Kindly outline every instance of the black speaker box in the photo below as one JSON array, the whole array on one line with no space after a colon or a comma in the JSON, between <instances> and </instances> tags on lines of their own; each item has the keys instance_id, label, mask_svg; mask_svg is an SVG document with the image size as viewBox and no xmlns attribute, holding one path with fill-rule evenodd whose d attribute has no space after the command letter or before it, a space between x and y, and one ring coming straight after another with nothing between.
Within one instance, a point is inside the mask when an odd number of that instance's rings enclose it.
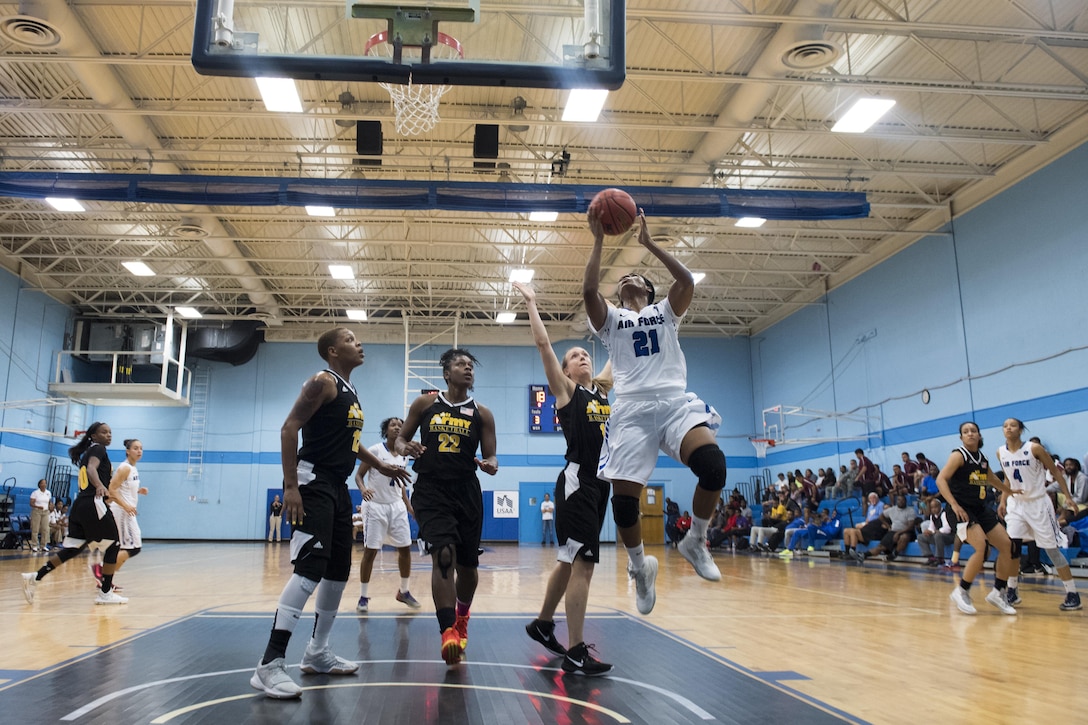
<instances>
[{"instance_id":1,"label":"black speaker box","mask_svg":"<svg viewBox=\"0 0 1088 725\"><path fill-rule=\"evenodd\" d=\"M491 124L476 124L473 148L473 156L477 159L498 159L498 138L499 126ZM474 162L474 168L478 170L494 169L496 165L492 162Z\"/></svg>"},{"instance_id":2,"label":"black speaker box","mask_svg":"<svg viewBox=\"0 0 1088 725\"><path fill-rule=\"evenodd\" d=\"M356 123L357 133L357 154L361 156L381 156L383 152L383 139L381 121L365 121L361 120ZM381 158L375 159L354 159L356 165L381 166Z\"/></svg>"}]
</instances>

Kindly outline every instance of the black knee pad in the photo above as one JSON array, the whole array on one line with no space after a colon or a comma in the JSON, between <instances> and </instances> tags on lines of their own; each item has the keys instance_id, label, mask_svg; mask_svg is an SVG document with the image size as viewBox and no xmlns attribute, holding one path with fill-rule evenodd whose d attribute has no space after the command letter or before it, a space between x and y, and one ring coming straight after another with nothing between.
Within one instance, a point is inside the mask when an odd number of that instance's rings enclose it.
<instances>
[{"instance_id":1,"label":"black knee pad","mask_svg":"<svg viewBox=\"0 0 1088 725\"><path fill-rule=\"evenodd\" d=\"M140 547L136 547L129 549L125 550L130 558L137 556L141 552L142 548Z\"/></svg>"},{"instance_id":2,"label":"black knee pad","mask_svg":"<svg viewBox=\"0 0 1088 725\"><path fill-rule=\"evenodd\" d=\"M710 491L721 491L726 483L727 466L724 454L716 444L709 444L699 448L689 456L688 466L698 478L698 487Z\"/></svg>"},{"instance_id":3,"label":"black knee pad","mask_svg":"<svg viewBox=\"0 0 1088 725\"><path fill-rule=\"evenodd\" d=\"M454 563L456 558L455 546L452 544L444 544L431 549L431 552L435 563L438 567L443 579L448 579L450 570Z\"/></svg>"},{"instance_id":4,"label":"black knee pad","mask_svg":"<svg viewBox=\"0 0 1088 725\"><path fill-rule=\"evenodd\" d=\"M120 552L120 543L114 540L105 550L103 554L103 564L112 564L116 563L118 553Z\"/></svg>"},{"instance_id":5,"label":"black knee pad","mask_svg":"<svg viewBox=\"0 0 1088 725\"><path fill-rule=\"evenodd\" d=\"M639 520L640 511L639 506L639 499L633 496L616 494L612 498L614 521L619 528L629 528L637 524Z\"/></svg>"},{"instance_id":6,"label":"black knee pad","mask_svg":"<svg viewBox=\"0 0 1088 725\"><path fill-rule=\"evenodd\" d=\"M1011 557L1014 561L1020 559L1023 545L1023 539L1013 538L1011 539Z\"/></svg>"}]
</instances>

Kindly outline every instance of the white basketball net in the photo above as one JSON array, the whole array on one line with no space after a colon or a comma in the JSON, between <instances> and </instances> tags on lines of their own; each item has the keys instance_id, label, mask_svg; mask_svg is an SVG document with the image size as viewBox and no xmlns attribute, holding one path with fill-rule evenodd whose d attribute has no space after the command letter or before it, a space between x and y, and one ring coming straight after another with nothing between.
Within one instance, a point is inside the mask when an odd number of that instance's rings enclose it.
<instances>
[{"instance_id":1,"label":"white basketball net","mask_svg":"<svg viewBox=\"0 0 1088 725\"><path fill-rule=\"evenodd\" d=\"M413 84L410 79L407 85L384 83L378 84L390 94L395 116L395 129L401 135L417 135L431 130L439 120L439 105L442 97L451 87L446 85Z\"/></svg>"},{"instance_id":2,"label":"white basketball net","mask_svg":"<svg viewBox=\"0 0 1088 725\"><path fill-rule=\"evenodd\" d=\"M765 458L766 452L769 446L769 441L765 440L757 440L753 439L751 442L755 449L758 458Z\"/></svg>"},{"instance_id":3,"label":"white basketball net","mask_svg":"<svg viewBox=\"0 0 1088 725\"><path fill-rule=\"evenodd\" d=\"M417 135L430 131L440 119L439 106L442 96L451 89L451 85L413 84L410 75L408 85L380 82L380 86L390 94L394 113L396 131L402 135ZM431 57L435 60L457 60L463 57L463 51L459 42L454 37L438 32L437 42L430 47ZM389 42L388 31L382 31L373 35L367 42L366 55L393 57L393 48ZM402 46L403 57L418 61L422 53L418 46Z\"/></svg>"}]
</instances>

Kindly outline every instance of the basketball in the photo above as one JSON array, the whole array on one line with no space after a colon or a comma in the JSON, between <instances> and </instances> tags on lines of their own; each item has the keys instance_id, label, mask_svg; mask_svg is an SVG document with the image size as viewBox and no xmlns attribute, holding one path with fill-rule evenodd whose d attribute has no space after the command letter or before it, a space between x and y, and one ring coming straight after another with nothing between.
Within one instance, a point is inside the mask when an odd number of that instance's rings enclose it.
<instances>
[{"instance_id":1,"label":"basketball","mask_svg":"<svg viewBox=\"0 0 1088 725\"><path fill-rule=\"evenodd\" d=\"M622 234L631 228L637 216L638 211L635 202L629 194L622 190L614 188L609 188L598 193L591 202L588 209L589 215L600 220L604 232L609 235L617 235Z\"/></svg>"}]
</instances>

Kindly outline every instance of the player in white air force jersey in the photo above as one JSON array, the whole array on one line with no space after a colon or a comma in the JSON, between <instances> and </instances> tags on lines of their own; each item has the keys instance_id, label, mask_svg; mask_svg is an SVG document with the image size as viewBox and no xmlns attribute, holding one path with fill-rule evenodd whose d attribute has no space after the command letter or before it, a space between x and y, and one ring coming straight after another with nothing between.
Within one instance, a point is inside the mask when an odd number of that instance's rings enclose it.
<instances>
[{"instance_id":1,"label":"player in white air force jersey","mask_svg":"<svg viewBox=\"0 0 1088 725\"><path fill-rule=\"evenodd\" d=\"M998 457L1009 484L1014 488L1022 489L1022 493L1011 495L1003 492L998 512L1005 519L1007 531L1012 542L1013 574L1008 580L1008 600L1014 605L1020 602L1017 590L1020 558L1023 540L1032 538L1039 547L1047 552L1065 586L1066 596L1060 607L1063 611L1081 610L1081 601L1067 561L1059 549L1067 545L1066 538L1059 528L1053 506L1046 489L1048 471L1068 498L1072 498L1062 469L1054 464L1052 457L1039 443L1021 441L1024 424L1016 418L1009 418L1002 424L1006 443L998 449Z\"/></svg>"},{"instance_id":2,"label":"player in white air force jersey","mask_svg":"<svg viewBox=\"0 0 1088 725\"><path fill-rule=\"evenodd\" d=\"M408 516L412 511L408 486L385 475L364 461L357 470L355 480L364 500L364 550L360 567L360 597L356 611L367 612L369 608L369 586L375 558L386 542L397 548L400 584L395 600L417 610L421 605L408 590L411 567L411 536ZM379 460L390 465L404 467L408 459L393 452L393 444L404 422L399 418L392 417L382 421L380 430L384 441L370 447L369 451Z\"/></svg>"},{"instance_id":3,"label":"player in white air force jersey","mask_svg":"<svg viewBox=\"0 0 1088 725\"><path fill-rule=\"evenodd\" d=\"M628 574L635 580L637 609L645 615L654 607L657 559L644 554L639 513L640 492L654 471L659 449L690 468L699 480L692 501L693 525L677 548L703 578L716 582L722 577L705 545L706 529L726 480L726 461L713 433L722 421L716 411L687 390L686 362L678 340L679 324L693 297L694 278L684 264L657 245L649 234L644 215L639 212L639 242L663 264L674 278L665 299L655 303L653 286L643 275L627 274L618 283L619 307L610 307L598 290L604 232L599 220L591 214L588 220L595 239L583 280L583 297L592 331L603 341L612 363L616 397L606 428L597 477L612 483L614 520L629 556Z\"/></svg>"}]
</instances>

